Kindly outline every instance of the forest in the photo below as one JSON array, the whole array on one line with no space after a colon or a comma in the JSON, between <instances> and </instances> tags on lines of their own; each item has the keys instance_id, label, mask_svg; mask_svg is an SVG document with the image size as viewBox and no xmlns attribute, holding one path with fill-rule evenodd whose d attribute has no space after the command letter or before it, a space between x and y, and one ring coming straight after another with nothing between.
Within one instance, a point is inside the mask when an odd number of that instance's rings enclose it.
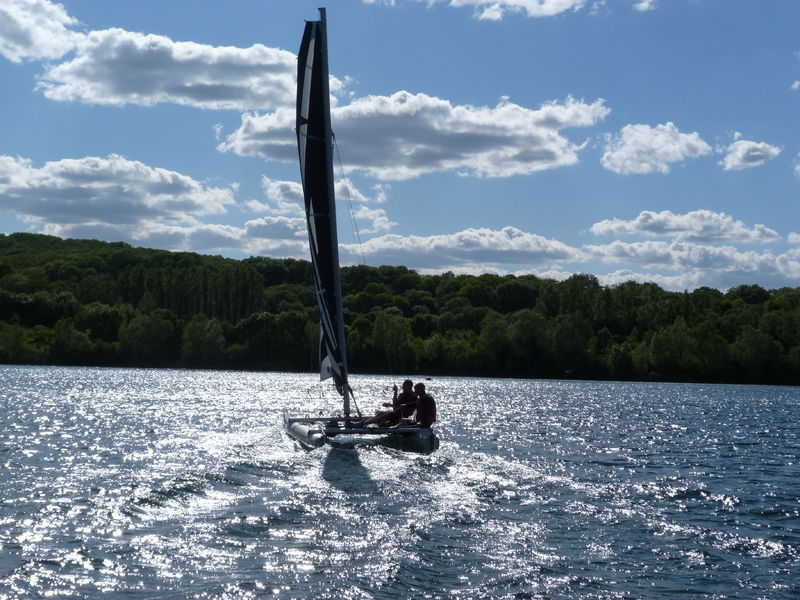
<instances>
[{"instance_id":1,"label":"forest","mask_svg":"<svg viewBox=\"0 0 800 600\"><path fill-rule=\"evenodd\" d=\"M629 282L603 287L593 275L579 274L562 281L527 276L420 274L403 266L343 266L342 281L350 372L401 374L411 373L530 378L800 384L800 288L767 290L757 285L743 285L724 292L705 287L689 292L669 292L652 283ZM240 260L190 253L137 248L123 243L58 238L39 234L0 234L0 363L312 371L318 368L318 316L309 261L255 257Z\"/></svg>"}]
</instances>

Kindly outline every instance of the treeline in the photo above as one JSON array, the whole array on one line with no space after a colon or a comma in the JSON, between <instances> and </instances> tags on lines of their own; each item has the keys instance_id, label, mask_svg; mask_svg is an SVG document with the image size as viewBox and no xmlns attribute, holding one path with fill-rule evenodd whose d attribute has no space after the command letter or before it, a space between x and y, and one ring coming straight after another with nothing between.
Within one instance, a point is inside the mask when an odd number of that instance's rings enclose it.
<instances>
[{"instance_id":1,"label":"treeline","mask_svg":"<svg viewBox=\"0 0 800 600\"><path fill-rule=\"evenodd\" d=\"M665 291L656 285L631 282L602 287L593 275L575 275L561 282L528 276L421 275L404 267L343 267L342 272L349 361L351 372L424 373L461 375L800 384L800 288L766 290L756 285L739 286L724 293L708 287L682 293ZM243 260L138 248L123 244L18 233L0 236L0 361L8 363L204 367L257 369L313 370L317 369L318 319L310 262L287 259L251 258Z\"/></svg>"}]
</instances>

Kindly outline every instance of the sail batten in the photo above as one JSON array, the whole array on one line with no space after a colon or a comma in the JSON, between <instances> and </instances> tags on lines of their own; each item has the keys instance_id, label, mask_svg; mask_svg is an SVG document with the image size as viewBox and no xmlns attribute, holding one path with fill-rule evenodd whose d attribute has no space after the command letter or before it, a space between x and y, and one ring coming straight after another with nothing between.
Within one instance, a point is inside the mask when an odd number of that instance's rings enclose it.
<instances>
[{"instance_id":1,"label":"sail batten","mask_svg":"<svg viewBox=\"0 0 800 600\"><path fill-rule=\"evenodd\" d=\"M320 315L320 379L333 378L337 389L344 399L344 413L349 416L349 386L347 382L347 368L337 236L333 172L332 141L328 76L326 26L324 9L320 9L320 21L307 22L298 56L296 129L310 250L314 273L314 280Z\"/></svg>"}]
</instances>

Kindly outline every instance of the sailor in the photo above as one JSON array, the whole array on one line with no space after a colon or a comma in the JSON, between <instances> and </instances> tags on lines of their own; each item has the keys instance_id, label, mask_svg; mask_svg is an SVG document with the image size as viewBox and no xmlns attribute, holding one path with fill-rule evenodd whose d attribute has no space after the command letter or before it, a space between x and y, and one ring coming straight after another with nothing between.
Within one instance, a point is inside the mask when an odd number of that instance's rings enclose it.
<instances>
[{"instance_id":1,"label":"sailor","mask_svg":"<svg viewBox=\"0 0 800 600\"><path fill-rule=\"evenodd\" d=\"M424 383L419 382L413 387L417 397L416 414L416 423L418 427L429 428L436 420L436 403L432 395L427 394Z\"/></svg>"},{"instance_id":2,"label":"sailor","mask_svg":"<svg viewBox=\"0 0 800 600\"><path fill-rule=\"evenodd\" d=\"M388 411L378 411L375 416L364 421L364 426L375 424L379 426L390 426L398 424L402 419L411 417L417 407L417 403L418 399L413 390L413 382L409 379L405 379L402 385L402 391L399 395L397 385L393 385L393 399L391 403L385 401L382 406L393 409Z\"/></svg>"},{"instance_id":3,"label":"sailor","mask_svg":"<svg viewBox=\"0 0 800 600\"><path fill-rule=\"evenodd\" d=\"M417 396L413 390L413 382L409 379L405 379L402 385L402 392L398 395L397 385L393 386L394 394L393 400L391 405L394 410L399 410L399 413L402 418L408 418L412 416L417 405ZM387 403L384 403L384 406L391 406Z\"/></svg>"}]
</instances>

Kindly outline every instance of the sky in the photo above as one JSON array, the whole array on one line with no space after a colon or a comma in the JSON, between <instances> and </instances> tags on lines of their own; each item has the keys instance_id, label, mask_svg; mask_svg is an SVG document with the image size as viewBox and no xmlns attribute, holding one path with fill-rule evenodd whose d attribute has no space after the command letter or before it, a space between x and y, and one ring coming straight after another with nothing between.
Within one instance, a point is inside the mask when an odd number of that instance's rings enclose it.
<instances>
[{"instance_id":1,"label":"sky","mask_svg":"<svg viewBox=\"0 0 800 600\"><path fill-rule=\"evenodd\" d=\"M337 140L336 183L341 263L405 265L420 272L526 274L563 279L575 273L592 273L606 286L636 279L677 291L754 284L773 289L800 283L800 2L773 0L337 0L327 5L333 129ZM0 233L27 232L125 242L138 246L228 256L308 257L294 126L296 59L305 20L317 20L319 0L156 1L0 0Z\"/></svg>"}]
</instances>

